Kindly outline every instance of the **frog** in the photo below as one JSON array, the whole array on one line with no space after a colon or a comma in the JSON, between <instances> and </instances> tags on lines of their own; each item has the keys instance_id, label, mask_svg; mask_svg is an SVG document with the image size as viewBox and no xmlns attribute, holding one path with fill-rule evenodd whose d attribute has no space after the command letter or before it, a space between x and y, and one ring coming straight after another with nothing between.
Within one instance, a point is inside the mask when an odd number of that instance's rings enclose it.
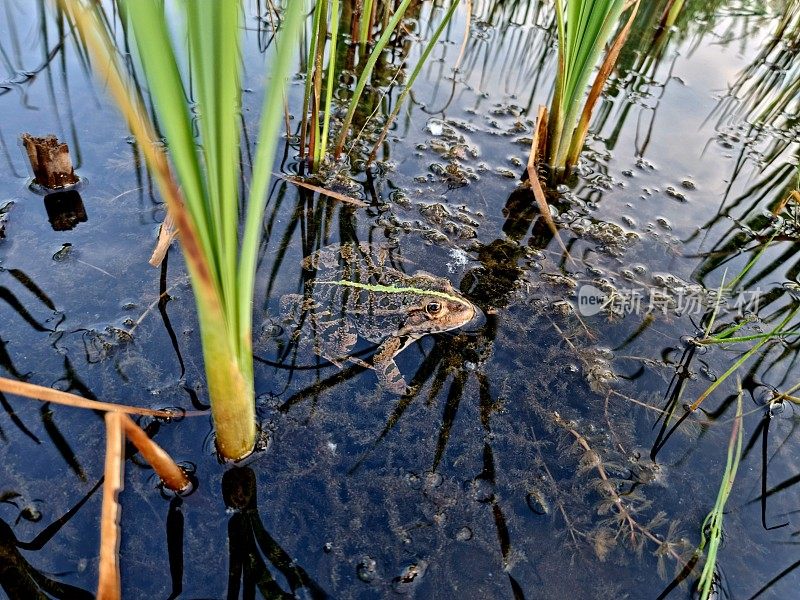
<instances>
[{"instance_id":1,"label":"frog","mask_svg":"<svg viewBox=\"0 0 800 600\"><path fill-rule=\"evenodd\" d=\"M315 353L341 369L348 362L374 370L380 386L399 396L413 392L399 369L394 359L412 343L427 335L460 329L481 315L479 309L454 288L449 280L421 270L409 274L400 269L406 266L389 247L376 244L351 242L326 246L303 259L302 268L311 275L306 279L304 294L285 294L280 301L284 321L295 325L292 336L295 341L311 336ZM359 339L374 343L377 347L369 362L352 355Z\"/></svg>"}]
</instances>

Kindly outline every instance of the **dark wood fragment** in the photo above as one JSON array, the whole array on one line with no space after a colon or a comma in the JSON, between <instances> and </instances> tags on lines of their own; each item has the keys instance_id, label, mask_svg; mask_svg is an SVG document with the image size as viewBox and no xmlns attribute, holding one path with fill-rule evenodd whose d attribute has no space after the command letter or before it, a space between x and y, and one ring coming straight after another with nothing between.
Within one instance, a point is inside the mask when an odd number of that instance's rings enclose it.
<instances>
[{"instance_id":1,"label":"dark wood fragment","mask_svg":"<svg viewBox=\"0 0 800 600\"><path fill-rule=\"evenodd\" d=\"M54 134L43 137L35 137L25 132L21 137L31 165L36 183L44 188L57 189L76 184L79 180L74 171L69 153L69 149L67 143L60 143Z\"/></svg>"}]
</instances>

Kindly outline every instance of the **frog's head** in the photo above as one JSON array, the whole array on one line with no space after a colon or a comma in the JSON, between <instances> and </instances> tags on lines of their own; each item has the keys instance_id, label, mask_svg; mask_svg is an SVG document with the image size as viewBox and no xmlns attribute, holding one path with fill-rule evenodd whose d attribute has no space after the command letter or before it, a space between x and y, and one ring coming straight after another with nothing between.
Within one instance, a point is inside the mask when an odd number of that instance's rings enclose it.
<instances>
[{"instance_id":1,"label":"frog's head","mask_svg":"<svg viewBox=\"0 0 800 600\"><path fill-rule=\"evenodd\" d=\"M452 287L449 281L421 272L414 274L415 283L419 286L413 306L409 307L407 318L399 334L417 337L430 333L442 332L460 328L474 320L479 313L477 308Z\"/></svg>"}]
</instances>

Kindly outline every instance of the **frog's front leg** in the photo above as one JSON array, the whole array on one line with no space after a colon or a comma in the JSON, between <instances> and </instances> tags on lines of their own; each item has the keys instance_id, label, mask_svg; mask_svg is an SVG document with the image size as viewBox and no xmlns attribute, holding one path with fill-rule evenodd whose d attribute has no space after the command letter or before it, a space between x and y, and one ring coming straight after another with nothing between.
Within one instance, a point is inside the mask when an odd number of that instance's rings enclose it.
<instances>
[{"instance_id":1,"label":"frog's front leg","mask_svg":"<svg viewBox=\"0 0 800 600\"><path fill-rule=\"evenodd\" d=\"M396 394L403 395L409 393L410 389L399 370L394 358L406 345L403 339L399 337L393 336L384 341L378 348L372 359L373 365L372 365L380 384L390 391Z\"/></svg>"}]
</instances>

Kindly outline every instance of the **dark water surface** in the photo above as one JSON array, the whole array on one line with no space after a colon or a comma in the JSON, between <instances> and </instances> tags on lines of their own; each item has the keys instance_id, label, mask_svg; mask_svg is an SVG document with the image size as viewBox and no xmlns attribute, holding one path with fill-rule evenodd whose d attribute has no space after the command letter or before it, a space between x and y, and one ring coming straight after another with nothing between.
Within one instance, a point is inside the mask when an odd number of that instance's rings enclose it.
<instances>
[{"instance_id":1,"label":"dark water surface","mask_svg":"<svg viewBox=\"0 0 800 600\"><path fill-rule=\"evenodd\" d=\"M678 417L749 345L697 349L690 342L727 269L727 282L757 254L769 213L796 183L798 117L788 112L763 127L754 127L760 74L780 80L796 72L797 39L758 61L790 3L687 2L674 28L655 36L664 1L643 4L635 30L598 108L579 172L553 198L569 261L519 182L530 142L532 114L548 100L555 57L551 4L477 1L462 69L452 76L463 32L463 14L452 23L402 111L378 166L334 185L370 204L358 209L279 181L271 186L255 302L256 393L269 447L238 469L218 464L207 416L143 425L176 460L193 464L199 487L184 499L162 493L153 474L136 456L127 461L122 521L121 566L126 598L224 598L258 588L264 597L379 597L398 593L423 598L657 598L690 558L720 485L735 408L736 377L726 380L673 435L664 436L662 412L673 406ZM126 128L84 60L66 23L43 1L0 1L0 375L129 405L203 410L207 403L194 304L181 256L174 248L161 270L147 264L164 210ZM0 395L0 557L0 582L10 598L79 597L96 589L104 434L102 415ZM487 314L480 330L427 336L398 356L399 369L419 391L403 398L381 391L372 372L356 367L335 368L291 340L279 313L281 295L303 291L302 258L322 246L354 239L388 246L409 265L447 278ZM791 388L798 380L796 337L765 346L739 373L743 380L745 450L725 516L725 536L718 563L722 598L797 597L798 455L794 405L763 407L766 390ZM87 219L71 229L51 225L44 198L28 190L28 168L18 138L24 132L55 134L69 143L83 186L79 189ZM766 294L751 332L772 330L791 305L798 273L792 217L738 288ZM263 53L271 53L269 28L251 5L247 17L244 169L246 177L263 86ZM581 315L576 309L584 284L642 301L622 314ZM425 39L444 11L425 2L410 27ZM297 148L286 143L274 170L292 174L297 168ZM290 87L291 114L299 114L303 82L299 76ZM385 85L402 57L397 49L387 56ZM687 584L670 591L670 598L691 598ZM751 80L727 92L752 63ZM768 502L760 502L765 460ZM391 108L398 89L381 101Z\"/></svg>"}]
</instances>

